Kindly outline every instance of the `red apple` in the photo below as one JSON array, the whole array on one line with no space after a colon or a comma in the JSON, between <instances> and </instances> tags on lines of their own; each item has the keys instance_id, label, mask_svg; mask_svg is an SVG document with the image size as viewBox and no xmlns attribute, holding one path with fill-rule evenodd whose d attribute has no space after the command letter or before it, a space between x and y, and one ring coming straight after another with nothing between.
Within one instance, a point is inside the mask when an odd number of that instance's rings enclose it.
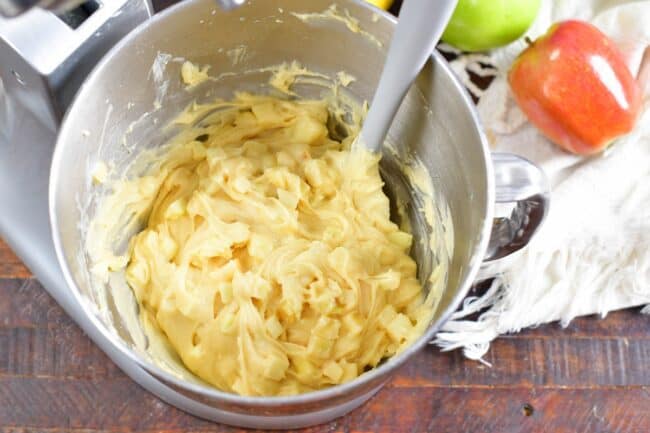
<instances>
[{"instance_id":1,"label":"red apple","mask_svg":"<svg viewBox=\"0 0 650 433\"><path fill-rule=\"evenodd\" d=\"M568 151L578 154L592 154L603 150L616 138L632 130L641 108L641 89L626 64L622 53L608 37L591 24L573 20L558 23L552 26L545 35L533 42L515 61L509 73L508 80L518 103L527 116L549 139Z\"/></svg>"}]
</instances>

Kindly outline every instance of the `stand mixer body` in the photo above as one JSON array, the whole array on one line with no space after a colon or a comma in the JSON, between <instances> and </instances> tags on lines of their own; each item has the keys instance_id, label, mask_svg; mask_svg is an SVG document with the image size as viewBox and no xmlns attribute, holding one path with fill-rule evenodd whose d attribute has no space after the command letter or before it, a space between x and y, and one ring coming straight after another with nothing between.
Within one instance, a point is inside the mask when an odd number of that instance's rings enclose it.
<instances>
[{"instance_id":1,"label":"stand mixer body","mask_svg":"<svg viewBox=\"0 0 650 433\"><path fill-rule=\"evenodd\" d=\"M96 0L4 0L0 0L0 15L7 17L13 17L35 8L45 9L61 13L66 15L73 10L73 15L77 13L83 15L93 12L101 6L101 2ZM244 0L215 0L222 8L227 10L243 4ZM116 1L117 5L122 2Z\"/></svg>"}]
</instances>

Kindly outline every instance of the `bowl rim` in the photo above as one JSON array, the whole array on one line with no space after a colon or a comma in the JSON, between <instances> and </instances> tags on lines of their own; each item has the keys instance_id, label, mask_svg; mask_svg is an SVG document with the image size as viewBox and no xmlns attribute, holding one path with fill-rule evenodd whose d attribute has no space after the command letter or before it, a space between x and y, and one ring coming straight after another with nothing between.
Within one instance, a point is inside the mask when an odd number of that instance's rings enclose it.
<instances>
[{"instance_id":1,"label":"bowl rim","mask_svg":"<svg viewBox=\"0 0 650 433\"><path fill-rule=\"evenodd\" d=\"M352 381L305 393L288 396L244 396L220 390L208 384L192 383L176 376L137 354L103 324L87 305L87 301L73 277L65 255L57 215L57 180L65 174L61 172L61 162L64 145L64 137L69 136L67 119L87 93L92 91L92 82L110 63L112 58L148 28L204 0L190 0L178 3L154 15L139 25L109 50L88 75L73 99L63 118L53 154L48 189L48 206L52 236L58 262L66 282L85 317L98 332L102 348L107 344L118 352L110 357L119 355L122 359L134 363L147 373L164 382L186 392L193 393L213 401L251 407L273 407L316 403L346 395L360 388L372 389L383 385L391 373L427 345L464 299L476 277L487 248L493 219L495 190L493 168L487 139L474 104L467 91L442 55L434 49L431 58L437 68L441 68L451 79L452 84L469 111L471 120L479 136L479 142L486 169L486 214L477 244L467 265L468 271L459 284L459 289L441 316L416 340L407 348L384 363L360 375ZM368 9L394 26L397 22L396 17L362 0L345 0L363 8Z\"/></svg>"}]
</instances>

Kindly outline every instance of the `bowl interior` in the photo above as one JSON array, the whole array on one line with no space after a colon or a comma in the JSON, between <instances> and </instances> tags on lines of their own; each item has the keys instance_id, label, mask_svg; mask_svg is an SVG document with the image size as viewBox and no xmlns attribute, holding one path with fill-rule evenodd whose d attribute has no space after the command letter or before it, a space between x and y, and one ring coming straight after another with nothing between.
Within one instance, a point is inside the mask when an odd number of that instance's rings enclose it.
<instances>
[{"instance_id":1,"label":"bowl interior","mask_svg":"<svg viewBox=\"0 0 650 433\"><path fill-rule=\"evenodd\" d=\"M370 101L380 74L394 21L356 0L344 1L332 12L329 0L250 1L242 8L226 13L218 12L212 0L191 1L155 19L108 54L85 83L67 115L58 140L51 177L51 211L55 240L64 271L74 283L71 288L84 302L88 311L119 343L128 347L143 364L151 365L145 336L138 324L136 303L122 279L114 278L109 285L93 284L85 249L86 229L105 190L91 183L92 170L98 161L114 163L114 175L135 175L127 169L139 151L164 144L174 131L163 127L191 102L232 97L234 91L268 92L269 73L259 69L295 60L308 69L334 78L341 70L357 79L340 91L356 101ZM446 283L437 290L437 307L427 333L413 345L413 351L424 345L465 294L485 249L486 221L490 213L490 171L482 136L469 100L440 56L433 56L410 90L390 130L388 141L396 145L381 162L388 195L406 204L416 238L438 238L438 251L414 246L421 281L426 281L435 261L449 261ZM428 170L437 202L434 229L424 222L420 206L422 199L399 168L415 156ZM180 80L180 69L184 60L210 66L209 75L220 78L188 90ZM201 384L172 353L161 347L157 363L181 378ZM301 97L322 97L323 86L302 82L292 87ZM394 361L395 366L413 352L409 349ZM331 18L332 13L344 19Z\"/></svg>"}]
</instances>

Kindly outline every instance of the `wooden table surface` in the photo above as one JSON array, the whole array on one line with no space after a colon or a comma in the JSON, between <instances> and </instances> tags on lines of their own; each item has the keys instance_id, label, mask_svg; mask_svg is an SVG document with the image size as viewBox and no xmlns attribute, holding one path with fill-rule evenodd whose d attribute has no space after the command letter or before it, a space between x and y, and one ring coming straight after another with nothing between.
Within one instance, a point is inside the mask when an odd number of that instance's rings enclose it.
<instances>
[{"instance_id":1,"label":"wooden table surface","mask_svg":"<svg viewBox=\"0 0 650 433\"><path fill-rule=\"evenodd\" d=\"M533 432L650 432L650 318L633 309L610 314L605 321L594 317L577 319L566 330L552 324L497 339L486 357L493 367L464 359L460 352L442 353L433 347L425 349L400 370L388 385L369 402L348 415L329 424L308 429L304 432L467 432L490 433ZM201 420L165 404L130 380L91 342L53 300L0 239L0 433L191 432L233 432L239 430ZM159 10L174 0L153 0Z\"/></svg>"},{"instance_id":2,"label":"wooden table surface","mask_svg":"<svg viewBox=\"0 0 650 433\"><path fill-rule=\"evenodd\" d=\"M467 432L490 433L533 432L650 432L650 318L634 309L611 314L607 319L585 318L576 320L565 330L554 324L497 339L486 357L492 368L464 359L459 352L441 353L433 347L425 349L403 367L389 384L368 403L346 416L327 425L311 428L306 432ZM165 404L130 380L91 342L53 300L7 247L0 240L0 433L189 432L231 432L239 430L203 421Z\"/></svg>"}]
</instances>

